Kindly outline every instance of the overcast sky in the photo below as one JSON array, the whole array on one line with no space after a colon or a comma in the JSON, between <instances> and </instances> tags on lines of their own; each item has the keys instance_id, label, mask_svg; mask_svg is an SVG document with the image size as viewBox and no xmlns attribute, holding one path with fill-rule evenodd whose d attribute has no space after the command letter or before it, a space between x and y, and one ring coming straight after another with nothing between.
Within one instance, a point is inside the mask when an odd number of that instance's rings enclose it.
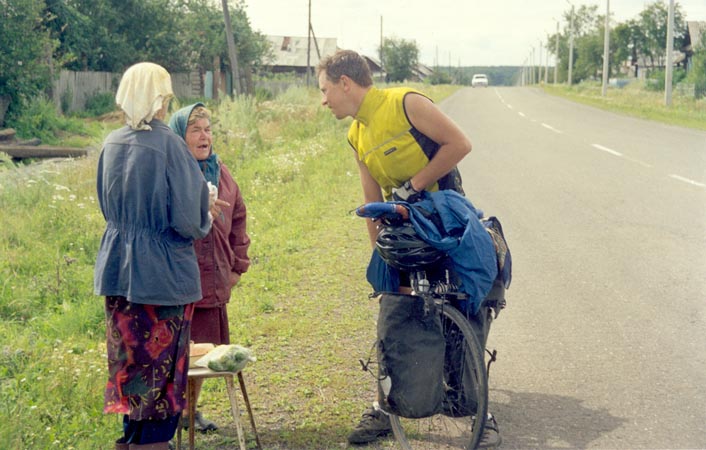
<instances>
[{"instance_id":1,"label":"overcast sky","mask_svg":"<svg viewBox=\"0 0 706 450\"><path fill-rule=\"evenodd\" d=\"M479 66L508 65L522 65L531 53L532 47L538 48L541 41L556 31L556 23L570 7L567 0L324 0L311 0L312 27L317 38L337 38L338 46L376 57L380 41L381 18L383 36L415 41L420 51L420 61L428 65ZM245 0L246 9L252 28L268 35L307 36L308 0ZM611 19L616 23L635 18L652 1L638 0L610 0ZM688 20L706 21L706 0L678 0L678 4ZM600 15L606 11L606 0L584 1L572 0L575 5L598 5Z\"/></svg>"}]
</instances>

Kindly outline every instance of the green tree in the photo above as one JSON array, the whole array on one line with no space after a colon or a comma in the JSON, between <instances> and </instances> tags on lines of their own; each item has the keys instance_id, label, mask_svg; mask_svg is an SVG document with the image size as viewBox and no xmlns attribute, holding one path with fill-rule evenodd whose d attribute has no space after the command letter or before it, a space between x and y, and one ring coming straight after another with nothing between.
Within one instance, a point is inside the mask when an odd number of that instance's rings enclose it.
<instances>
[{"instance_id":1,"label":"green tree","mask_svg":"<svg viewBox=\"0 0 706 450\"><path fill-rule=\"evenodd\" d=\"M381 49L378 49L383 56L384 68L387 73L387 80L393 82L399 82L410 79L414 73L414 69L418 66L419 50L415 42L402 39L392 38L385 38Z\"/></svg>"},{"instance_id":2,"label":"green tree","mask_svg":"<svg viewBox=\"0 0 706 450\"><path fill-rule=\"evenodd\" d=\"M178 15L175 2L168 0L46 0L49 20L47 24L49 30L61 43L55 54L56 59L62 63L64 68L71 70L85 70L119 72L135 62L142 60L153 61L163 65L169 70L178 70L183 67L182 44L176 37Z\"/></svg>"},{"instance_id":3,"label":"green tree","mask_svg":"<svg viewBox=\"0 0 706 450\"><path fill-rule=\"evenodd\" d=\"M219 4L205 0L47 0L48 26L52 34L61 43L55 56L68 70L84 70L120 72L130 65L141 60L148 60L162 65L172 72L214 69L214 63L220 60L222 70L228 63L223 14ZM236 46L240 63L244 68L256 67L267 50L265 37L252 30L242 1L238 1L230 10Z\"/></svg>"},{"instance_id":4,"label":"green tree","mask_svg":"<svg viewBox=\"0 0 706 450\"><path fill-rule=\"evenodd\" d=\"M573 10L573 34L574 44L572 77L574 82L579 82L589 76L598 64L602 65L602 52L599 60L590 61L595 58L595 38L601 29L598 24L601 19L597 14L598 7L594 5L588 6L582 5ZM564 29L558 34L552 34L547 37L547 41L552 43L547 50L553 55L556 51L556 39L560 40L557 58L558 62L558 81L566 81L568 72L571 34L572 10L567 10L564 14ZM588 48L581 50L585 44Z\"/></svg>"},{"instance_id":5,"label":"green tree","mask_svg":"<svg viewBox=\"0 0 706 450\"><path fill-rule=\"evenodd\" d=\"M617 25L611 30L610 44L612 55L612 61L614 65L624 62L629 62L630 66L634 68L634 76L637 76L639 50L643 45L644 36L637 21L633 19Z\"/></svg>"},{"instance_id":6,"label":"green tree","mask_svg":"<svg viewBox=\"0 0 706 450\"><path fill-rule=\"evenodd\" d=\"M592 33L580 37L575 44L575 53L576 57L572 75L575 81L578 81L597 78L602 72L603 63L604 45L603 26L601 28Z\"/></svg>"},{"instance_id":7,"label":"green tree","mask_svg":"<svg viewBox=\"0 0 706 450\"><path fill-rule=\"evenodd\" d=\"M51 39L44 26L43 13L45 5L43 0L0 0L0 62L0 96L10 98L10 110L18 107L22 100L26 100L49 87L51 79L51 55L57 43Z\"/></svg>"},{"instance_id":8,"label":"green tree","mask_svg":"<svg viewBox=\"0 0 706 450\"><path fill-rule=\"evenodd\" d=\"M11 108L19 108L20 100L40 95L51 88L52 76L58 74L60 69L120 72L138 61L153 61L173 72L187 71L192 69L209 70L218 59L223 66L228 64L223 16L219 5L209 0L0 0L0 96L12 98ZM251 29L243 1L239 0L232 9L231 15L239 61L248 80L253 67L257 67L268 49L265 37Z\"/></svg>"},{"instance_id":9,"label":"green tree","mask_svg":"<svg viewBox=\"0 0 706 450\"><path fill-rule=\"evenodd\" d=\"M647 5L639 15L637 21L641 34L636 41L641 45L637 52L651 62L649 67L664 66L665 60L667 34L668 8L663 2L657 0ZM683 47L686 39L686 26L680 5L676 3L674 15L674 45L675 49L679 49Z\"/></svg>"}]
</instances>

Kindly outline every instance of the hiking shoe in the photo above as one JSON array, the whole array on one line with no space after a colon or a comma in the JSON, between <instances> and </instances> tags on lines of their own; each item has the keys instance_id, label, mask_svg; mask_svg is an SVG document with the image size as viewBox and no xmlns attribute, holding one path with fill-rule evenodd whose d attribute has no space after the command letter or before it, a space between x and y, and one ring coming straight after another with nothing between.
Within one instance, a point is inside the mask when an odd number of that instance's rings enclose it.
<instances>
[{"instance_id":1,"label":"hiking shoe","mask_svg":"<svg viewBox=\"0 0 706 450\"><path fill-rule=\"evenodd\" d=\"M477 447L478 448L494 448L498 447L502 443L502 439L499 433L499 430L496 419L492 416L486 419L483 435Z\"/></svg>"},{"instance_id":2,"label":"hiking shoe","mask_svg":"<svg viewBox=\"0 0 706 450\"><path fill-rule=\"evenodd\" d=\"M214 422L204 418L201 412L197 411L194 418L194 430L202 433L206 433L210 431L214 431L218 430L218 426ZM189 418L182 416L181 421L182 428L188 429L189 425Z\"/></svg>"},{"instance_id":3,"label":"hiking shoe","mask_svg":"<svg viewBox=\"0 0 706 450\"><path fill-rule=\"evenodd\" d=\"M363 444L371 442L380 437L388 435L392 431L389 418L384 412L373 408L368 408L364 412L360 421L349 435L347 440L352 444Z\"/></svg>"}]
</instances>

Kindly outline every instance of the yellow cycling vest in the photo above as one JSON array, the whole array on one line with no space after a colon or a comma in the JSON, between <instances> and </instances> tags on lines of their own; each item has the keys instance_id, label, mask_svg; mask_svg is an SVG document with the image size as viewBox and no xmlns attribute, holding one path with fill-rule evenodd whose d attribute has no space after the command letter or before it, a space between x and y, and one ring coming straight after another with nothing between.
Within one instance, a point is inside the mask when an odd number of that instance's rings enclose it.
<instances>
[{"instance_id":1,"label":"yellow cycling vest","mask_svg":"<svg viewBox=\"0 0 706 450\"><path fill-rule=\"evenodd\" d=\"M404 107L404 97L411 93L425 95L413 89L402 87L379 89L372 87L367 93L355 118L348 132L348 141L356 152L359 160L365 164L372 176L382 189L385 199L390 200L392 188L398 187L411 178L427 165L439 149L440 145L414 128L407 117ZM442 189L451 189L463 193L459 171L455 167L451 172L426 189L433 192Z\"/></svg>"}]
</instances>

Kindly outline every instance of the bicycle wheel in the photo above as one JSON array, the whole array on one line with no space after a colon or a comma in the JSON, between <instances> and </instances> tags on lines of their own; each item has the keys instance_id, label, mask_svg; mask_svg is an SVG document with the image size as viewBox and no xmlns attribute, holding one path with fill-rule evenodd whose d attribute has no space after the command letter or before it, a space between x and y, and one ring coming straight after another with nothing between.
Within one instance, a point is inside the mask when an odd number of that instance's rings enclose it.
<instances>
[{"instance_id":1,"label":"bicycle wheel","mask_svg":"<svg viewBox=\"0 0 706 450\"><path fill-rule=\"evenodd\" d=\"M442 327L446 344L446 350L443 381L445 393L444 407L442 413L422 419L408 419L390 414L392 430L401 448L406 450L461 449L475 449L481 439L487 415L488 401L488 390L484 351L469 322L458 310L448 305L440 306Z\"/></svg>"}]
</instances>

